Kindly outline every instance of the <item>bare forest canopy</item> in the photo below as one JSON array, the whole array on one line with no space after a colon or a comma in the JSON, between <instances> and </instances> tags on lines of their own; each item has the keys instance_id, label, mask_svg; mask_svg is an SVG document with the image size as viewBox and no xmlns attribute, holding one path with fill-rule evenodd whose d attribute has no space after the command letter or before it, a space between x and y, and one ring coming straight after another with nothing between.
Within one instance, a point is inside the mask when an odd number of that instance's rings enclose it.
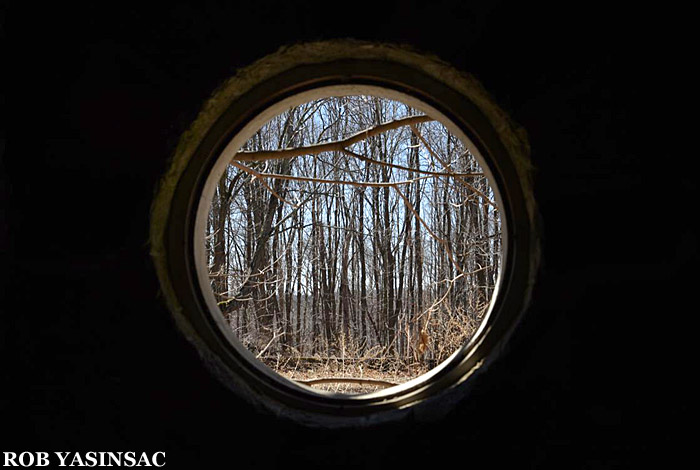
<instances>
[{"instance_id":1,"label":"bare forest canopy","mask_svg":"<svg viewBox=\"0 0 700 470\"><path fill-rule=\"evenodd\" d=\"M221 310L237 337L252 353L280 372L299 379L327 375L361 375L393 368L395 381L404 381L445 359L474 335L490 304L501 262L501 221L493 190L469 148L439 122L398 101L370 96L345 96L320 99L291 108L265 124L242 147L217 185L209 215L206 240L211 285ZM342 362L353 369L328 368L329 361ZM294 376L302 362L309 374ZM325 372L312 364L326 364Z\"/></svg>"}]
</instances>

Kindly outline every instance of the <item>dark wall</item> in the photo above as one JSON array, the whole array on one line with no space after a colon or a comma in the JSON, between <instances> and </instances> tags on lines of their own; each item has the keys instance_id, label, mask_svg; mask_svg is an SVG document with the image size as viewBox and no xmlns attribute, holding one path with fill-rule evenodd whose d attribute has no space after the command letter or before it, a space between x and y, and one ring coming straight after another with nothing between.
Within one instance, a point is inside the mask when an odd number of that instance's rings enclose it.
<instances>
[{"instance_id":1,"label":"dark wall","mask_svg":"<svg viewBox=\"0 0 700 470\"><path fill-rule=\"evenodd\" d=\"M168 464L212 465L224 458L239 468L271 468L297 462L307 466L377 467L411 462L430 467L513 464L510 468L626 468L655 456L673 464L687 443L674 428L686 414L689 394L682 382L691 308L684 304L694 283L697 241L689 198L698 189L687 149L679 153L670 145L680 134L673 95L679 88L680 43L674 30L665 28L684 12L625 10L590 4L551 6L449 0L425 2L324 3L257 1L218 6L176 3L160 8L125 3L43 7L14 16L13 73L19 82L6 90L17 110L6 116L13 135L10 155L3 153L3 234L6 295L3 310L3 427L11 433L1 450L166 451ZM256 413L211 377L175 326L161 298L148 247L149 209L155 187L180 136L215 87L243 66L287 43L341 37L407 43L474 74L529 134L544 232L544 264L531 307L508 352L451 415L436 423L394 425L362 431L314 431ZM448 453L455 450L462 460L452 463Z\"/></svg>"}]
</instances>

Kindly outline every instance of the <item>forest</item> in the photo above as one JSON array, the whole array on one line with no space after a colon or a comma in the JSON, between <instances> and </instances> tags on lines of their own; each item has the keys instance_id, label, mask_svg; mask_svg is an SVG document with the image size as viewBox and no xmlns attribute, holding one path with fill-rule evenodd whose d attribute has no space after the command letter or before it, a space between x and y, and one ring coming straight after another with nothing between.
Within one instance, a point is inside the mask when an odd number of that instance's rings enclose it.
<instances>
[{"instance_id":1,"label":"forest","mask_svg":"<svg viewBox=\"0 0 700 470\"><path fill-rule=\"evenodd\" d=\"M211 286L221 312L240 341L254 356L284 376L323 389L349 393L372 390L408 381L434 367L471 339L488 312L497 283L502 257L502 223L494 189L470 148L440 122L399 101L373 96L332 96L291 107L262 126L237 153L217 185L210 208L205 241Z\"/></svg>"}]
</instances>

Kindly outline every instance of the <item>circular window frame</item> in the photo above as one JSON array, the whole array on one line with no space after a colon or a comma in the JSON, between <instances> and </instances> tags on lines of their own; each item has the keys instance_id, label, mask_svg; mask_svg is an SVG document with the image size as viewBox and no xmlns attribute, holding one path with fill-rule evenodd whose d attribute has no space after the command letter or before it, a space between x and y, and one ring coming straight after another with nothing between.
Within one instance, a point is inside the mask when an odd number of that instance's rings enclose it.
<instances>
[{"instance_id":1,"label":"circular window frame","mask_svg":"<svg viewBox=\"0 0 700 470\"><path fill-rule=\"evenodd\" d=\"M238 355L249 362L263 374L272 374L272 379L286 381L283 385L290 386L289 381L257 359L241 343L224 320L213 291L205 286L210 282L206 259L205 238L207 219L211 209L215 189L229 164L248 139L268 121L289 108L314 100L334 96L368 95L401 102L421 111L443 125L463 142L481 167L489 182L494 178L487 163L478 148L460 128L452 123L437 110L411 96L398 91L372 85L344 84L313 88L293 95L274 103L250 121L230 140L214 163L199 197L200 201L195 218L194 236L194 263L199 289L217 327L237 351ZM366 400L388 399L420 387L422 382L430 380L455 359L469 353L470 346L488 323L488 319L493 309L494 302L490 301L488 310L472 338L442 362L427 372L404 383L381 390L350 397L353 401ZM311 392L335 398L348 398L347 395L323 391L292 381L291 386L303 389L302 393ZM507 226L505 220L501 229L502 236L501 243L503 248L499 254L507 263ZM500 268L491 299L497 299L502 277ZM502 205L500 193L497 187L491 185L499 209Z\"/></svg>"},{"instance_id":2,"label":"circular window frame","mask_svg":"<svg viewBox=\"0 0 700 470\"><path fill-rule=\"evenodd\" d=\"M461 398L468 391L468 378L480 371L499 354L527 306L539 259L539 246L536 225L536 211L531 187L527 144L522 133L493 102L474 79L433 58L400 47L341 41L300 45L282 50L246 68L219 89L179 143L168 173L161 183L153 205L151 232L152 253L164 295L180 329L197 348L211 371L230 388L253 403L279 415L312 425L339 426L368 424L398 419L424 409L423 415L440 414L439 410ZM207 299L207 288L200 288L201 237L196 236L202 208L208 202L202 197L215 165L219 165L234 136L244 135L280 103L328 87L359 87L376 87L409 97L437 111L443 123L454 125L478 151L491 185L495 187L505 233L500 283L492 301L491 310L475 338L430 372L405 384L383 391L355 396L319 392L270 372L245 349L237 346Z\"/></svg>"}]
</instances>

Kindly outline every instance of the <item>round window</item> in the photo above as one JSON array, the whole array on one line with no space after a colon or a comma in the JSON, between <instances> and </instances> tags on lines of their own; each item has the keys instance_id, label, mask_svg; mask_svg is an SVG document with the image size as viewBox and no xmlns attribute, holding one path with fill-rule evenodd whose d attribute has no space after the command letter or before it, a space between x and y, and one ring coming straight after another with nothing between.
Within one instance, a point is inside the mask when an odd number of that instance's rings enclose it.
<instances>
[{"instance_id":1,"label":"round window","mask_svg":"<svg viewBox=\"0 0 700 470\"><path fill-rule=\"evenodd\" d=\"M537 263L535 211L528 179L527 146L521 134L473 80L434 59L395 47L349 42L303 44L277 52L244 70L218 90L181 141L154 203L152 226L153 255L166 299L183 333L197 346L210 369L235 392L270 411L307 423L332 426L366 424L405 417L419 408L431 413L465 395L474 374L497 355L526 306Z\"/></svg>"}]
</instances>

